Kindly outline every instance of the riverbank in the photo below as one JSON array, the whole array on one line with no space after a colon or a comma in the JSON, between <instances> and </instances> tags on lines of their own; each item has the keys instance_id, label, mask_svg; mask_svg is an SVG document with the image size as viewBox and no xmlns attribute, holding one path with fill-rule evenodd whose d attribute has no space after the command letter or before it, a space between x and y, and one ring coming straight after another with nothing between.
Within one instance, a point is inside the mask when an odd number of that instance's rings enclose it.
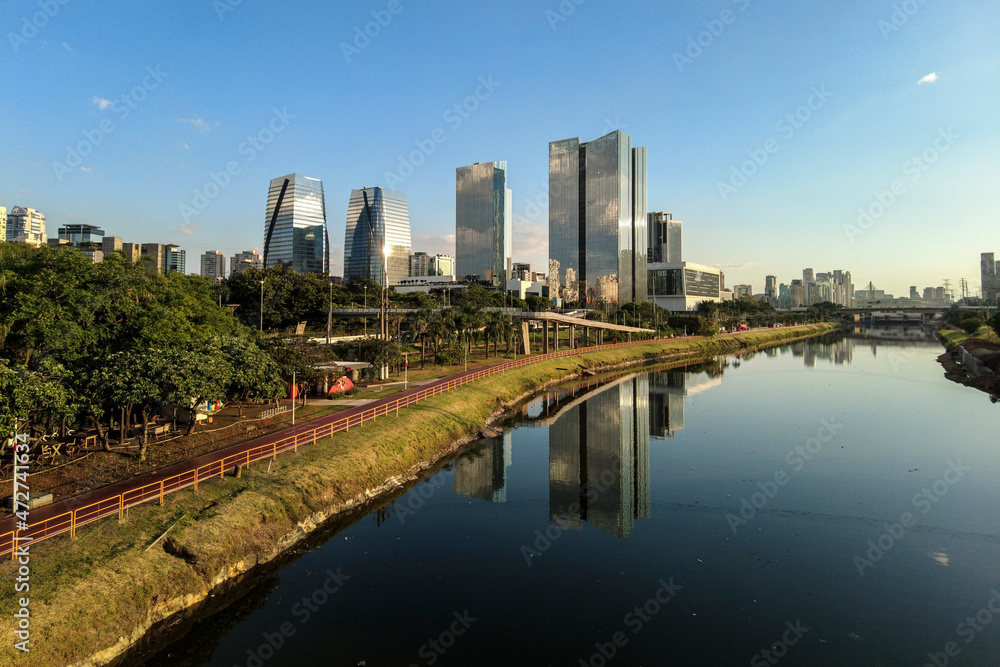
<instances>
[{"instance_id":1,"label":"riverbank","mask_svg":"<svg viewBox=\"0 0 1000 667\"><path fill-rule=\"evenodd\" d=\"M986 340L986 335L980 334L972 336L957 330L941 329L935 334L945 347L947 351L936 359L944 367L946 379L987 393L995 403L1000 392L1000 345Z\"/></svg>"},{"instance_id":2,"label":"riverbank","mask_svg":"<svg viewBox=\"0 0 1000 667\"><path fill-rule=\"evenodd\" d=\"M218 586L232 586L269 568L327 521L400 492L429 469L475 440L481 428L502 417L510 406L551 384L596 371L663 361L688 361L780 343L833 331L836 325L815 325L754 332L719 339L671 340L536 363L466 385L351 432L344 432L268 463L256 463L239 477L201 485L198 491L170 494L162 506L150 504L131 508L121 522L103 520L78 531L75 541L59 538L37 544L31 553L31 665L101 665L124 659L138 644L148 645L179 619L205 610ZM5 636L13 637L15 563L5 563L0 570L8 585L0 599L1 627ZM0 652L12 662L18 653L10 642Z\"/></svg>"}]
</instances>

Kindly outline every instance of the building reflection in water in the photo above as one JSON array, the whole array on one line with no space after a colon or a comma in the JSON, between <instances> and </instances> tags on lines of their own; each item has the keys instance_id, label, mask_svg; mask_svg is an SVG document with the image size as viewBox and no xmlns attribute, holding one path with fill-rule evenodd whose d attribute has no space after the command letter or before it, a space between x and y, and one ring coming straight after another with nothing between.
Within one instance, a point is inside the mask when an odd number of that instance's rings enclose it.
<instances>
[{"instance_id":1,"label":"building reflection in water","mask_svg":"<svg viewBox=\"0 0 1000 667\"><path fill-rule=\"evenodd\" d=\"M627 377L601 386L563 403L549 425L549 488L550 518L568 528L579 528L583 520L621 539L631 533L636 519L648 518L650 514L649 457L649 375Z\"/></svg>"},{"instance_id":2,"label":"building reflection in water","mask_svg":"<svg viewBox=\"0 0 1000 667\"><path fill-rule=\"evenodd\" d=\"M491 502L506 502L506 468L512 464L512 432L506 429L502 435L484 442L471 451L462 456L454 462L454 489L456 493L472 498L482 499Z\"/></svg>"},{"instance_id":3,"label":"building reflection in water","mask_svg":"<svg viewBox=\"0 0 1000 667\"><path fill-rule=\"evenodd\" d=\"M674 438L677 431L684 430L684 397L706 391L721 384L724 367L721 362L716 361L710 363L682 369L674 369L650 373L649 399L650 405L650 435L656 438Z\"/></svg>"}]
</instances>

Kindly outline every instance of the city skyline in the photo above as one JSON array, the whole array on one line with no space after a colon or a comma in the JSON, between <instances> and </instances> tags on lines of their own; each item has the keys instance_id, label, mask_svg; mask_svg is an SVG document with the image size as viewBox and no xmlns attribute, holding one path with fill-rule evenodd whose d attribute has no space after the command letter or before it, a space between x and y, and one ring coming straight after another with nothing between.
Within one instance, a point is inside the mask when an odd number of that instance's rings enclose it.
<instances>
[{"instance_id":1,"label":"city skyline","mask_svg":"<svg viewBox=\"0 0 1000 667\"><path fill-rule=\"evenodd\" d=\"M717 6L636 6L644 21L627 23L613 6L516 2L502 8L400 5L394 14L380 1L347 7L314 4L283 13L245 3L166 8L64 5L34 33L20 27L39 10L36 2L13 2L3 8L10 31L0 52L9 90L25 91L0 120L0 151L15 158L0 165L0 199L5 207L24 206L44 212L52 229L72 223L93 223L119 236L182 245L193 254L263 249L247 222L259 218L260 192L275 174L301 172L323 179L334 201L344 200L355 182L377 182L408 191L416 250L454 255L453 169L488 154L508 161L514 200L513 261L547 265L546 144L563 136L596 136L621 128L650 147L648 210L672 211L688 225L686 254L725 270L727 284L759 284L768 273L786 282L805 266L849 266L859 282L904 295L911 284L940 285L943 279L978 281L980 245L990 249L1000 211L1000 131L992 118L998 99L998 47L988 27L1000 20L1000 8L967 2L918 5L913 13L894 16L893 5L850 2L793 12L791 3L765 5L742 0ZM246 46L264 21L293 56L319 63L299 72ZM330 223L332 272L341 275L343 221L336 215ZM181 31L206 45L197 55L176 49L167 36ZM407 100L396 108L345 104L364 95ZM512 36L504 48L482 49L496 29ZM959 234L936 234L941 219ZM151 23L163 26L154 36L138 28Z\"/></svg>"}]
</instances>

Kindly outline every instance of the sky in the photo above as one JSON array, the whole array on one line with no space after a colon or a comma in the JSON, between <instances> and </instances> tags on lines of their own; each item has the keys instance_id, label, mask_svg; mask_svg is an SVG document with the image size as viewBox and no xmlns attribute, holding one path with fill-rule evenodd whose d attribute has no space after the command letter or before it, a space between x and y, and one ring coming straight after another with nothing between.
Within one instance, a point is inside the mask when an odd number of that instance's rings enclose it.
<instances>
[{"instance_id":1,"label":"sky","mask_svg":"<svg viewBox=\"0 0 1000 667\"><path fill-rule=\"evenodd\" d=\"M50 237L62 223L88 222L128 241L177 243L187 251L188 272L197 272L201 252L262 249L267 189L272 178L295 172L324 181L333 274L341 274L346 214L351 188L382 186L403 190L409 202L413 251L455 254L455 168L473 163L506 159L514 203L514 258L547 272L548 142L575 137L587 142L618 128L648 150L648 211L669 211L684 222L684 260L723 268L727 286L743 283L762 293L765 274L787 283L803 271L850 270L857 289L869 284L904 297L910 289L969 279L973 295L979 288L979 254L1000 249L1000 4L968 0L887 0L828 3L746 0L677 3L592 0L513 0L503 3L401 0L321 1L197 0L170 3L114 0L6 0L0 10L0 206L31 206L45 214Z\"/></svg>"}]
</instances>

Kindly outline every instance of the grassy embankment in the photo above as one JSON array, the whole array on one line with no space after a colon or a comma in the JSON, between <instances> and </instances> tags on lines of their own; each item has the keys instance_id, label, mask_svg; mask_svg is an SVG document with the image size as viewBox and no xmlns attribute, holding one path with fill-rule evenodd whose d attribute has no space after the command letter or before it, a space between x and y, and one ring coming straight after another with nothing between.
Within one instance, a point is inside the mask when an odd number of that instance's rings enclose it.
<instances>
[{"instance_id":1,"label":"grassy embankment","mask_svg":"<svg viewBox=\"0 0 1000 667\"><path fill-rule=\"evenodd\" d=\"M283 454L274 463L257 462L239 478L231 477L167 496L164 505L148 504L131 509L123 522L106 519L79 530L75 541L63 536L36 544L31 551L31 665L104 664L137 641L152 624L205 599L212 587L277 557L329 517L384 494L417 477L432 462L452 452L494 416L544 385L564 379L574 371L644 362L659 358L695 359L738 350L742 342L752 347L832 331L836 325L814 325L751 333L720 339L661 341L639 346L541 362L485 379L425 401L399 413L301 449L297 455ZM12 638L15 564L8 561L1 566L0 635ZM7 640L0 648L0 662L12 662L18 653ZM168 528L168 536L151 548L146 549ZM171 555L162 547L169 540Z\"/></svg>"},{"instance_id":2,"label":"grassy embankment","mask_svg":"<svg viewBox=\"0 0 1000 667\"><path fill-rule=\"evenodd\" d=\"M935 333L945 346L949 350L956 346L961 344L970 339L976 339L995 342L999 342L997 336L991 329L984 325L973 335L969 335L964 331L953 329L940 329Z\"/></svg>"}]
</instances>

